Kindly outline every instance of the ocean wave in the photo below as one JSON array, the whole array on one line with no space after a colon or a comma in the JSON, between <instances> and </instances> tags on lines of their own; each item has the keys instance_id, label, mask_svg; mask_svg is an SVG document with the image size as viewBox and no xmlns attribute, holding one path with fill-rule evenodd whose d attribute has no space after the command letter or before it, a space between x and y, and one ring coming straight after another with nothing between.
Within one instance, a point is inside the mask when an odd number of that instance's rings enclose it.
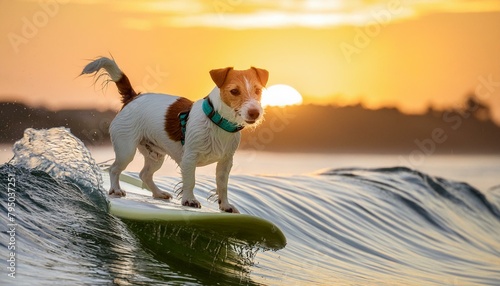
<instances>
[{"instance_id":1,"label":"ocean wave","mask_svg":"<svg viewBox=\"0 0 500 286\"><path fill-rule=\"evenodd\" d=\"M16 285L91 284L143 285L172 283L198 285L234 284L253 285L312 285L500 285L500 193L497 188L482 192L465 183L448 180L403 167L368 169L333 169L314 175L278 176L231 175L229 190L231 200L241 212L258 216L271 221L280 227L287 237L288 245L279 251L260 252L193 229L182 229L122 221L108 213L106 197L99 180L100 170L80 143L71 146L70 132L60 129L49 139L32 136L15 147L23 157L0 167L2 186L8 186L10 178L15 178L15 203L17 276ZM197 179L196 195L200 198L209 197L215 185L214 178L200 175ZM35 146L41 140L59 153L70 153L63 144L71 147L75 154L65 154L70 160L34 150L24 145ZM175 188L180 178L160 177L156 181L160 187L170 191ZM9 234L3 231L0 235L0 248L8 249ZM0 208L5 218L12 211L3 202ZM203 207L216 208L216 202L202 201ZM2 285L13 282L4 274L0 279ZM8 201L8 191L0 193L2 202Z\"/></svg>"}]
</instances>

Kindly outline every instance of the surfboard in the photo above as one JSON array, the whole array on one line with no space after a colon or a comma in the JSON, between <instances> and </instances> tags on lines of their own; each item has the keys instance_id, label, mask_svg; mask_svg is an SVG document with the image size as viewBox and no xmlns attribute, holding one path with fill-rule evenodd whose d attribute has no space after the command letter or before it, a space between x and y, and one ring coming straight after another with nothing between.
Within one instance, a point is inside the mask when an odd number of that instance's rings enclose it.
<instances>
[{"instance_id":1,"label":"surfboard","mask_svg":"<svg viewBox=\"0 0 500 286\"><path fill-rule=\"evenodd\" d=\"M121 186L128 194L124 197L119 198L109 196L109 207L110 213L126 222L167 225L179 227L188 227L218 235L218 236L239 241L247 244L251 246L255 246L267 249L277 250L283 248L286 244L286 238L280 228L273 223L265 219L252 215L227 213L217 210L205 208L198 209L190 207L182 206L179 202L154 199L150 191L142 188L142 181L130 175L122 173L120 177L120 182ZM107 172L103 170L102 174L104 182L103 186L107 191L110 185L109 176Z\"/></svg>"}]
</instances>

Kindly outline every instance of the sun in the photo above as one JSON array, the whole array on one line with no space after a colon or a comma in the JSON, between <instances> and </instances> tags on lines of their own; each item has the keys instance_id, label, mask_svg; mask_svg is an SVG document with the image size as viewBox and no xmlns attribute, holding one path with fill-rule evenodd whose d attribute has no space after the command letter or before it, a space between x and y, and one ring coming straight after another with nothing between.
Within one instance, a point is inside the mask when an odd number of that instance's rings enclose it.
<instances>
[{"instance_id":1,"label":"sun","mask_svg":"<svg viewBox=\"0 0 500 286\"><path fill-rule=\"evenodd\" d=\"M288 85L282 84L276 84L264 89L262 96L262 100L261 102L263 106L281 106L294 105L298 105L302 103L303 99L301 95L297 90L292 87Z\"/></svg>"}]
</instances>

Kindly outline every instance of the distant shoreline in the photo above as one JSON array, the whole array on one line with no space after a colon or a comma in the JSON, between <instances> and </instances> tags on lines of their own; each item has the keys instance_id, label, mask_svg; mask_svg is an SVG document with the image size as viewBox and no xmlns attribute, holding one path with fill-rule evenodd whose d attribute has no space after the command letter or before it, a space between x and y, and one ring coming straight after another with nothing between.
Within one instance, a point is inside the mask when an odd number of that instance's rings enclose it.
<instances>
[{"instance_id":1,"label":"distant shoreline","mask_svg":"<svg viewBox=\"0 0 500 286\"><path fill-rule=\"evenodd\" d=\"M406 115L395 109L368 110L360 106L343 107L308 105L266 108L265 121L255 129L248 128L243 130L241 149L285 153L295 152L306 153L332 153L343 154L347 153L384 154L414 154L414 156L436 154L500 154L500 128L487 118L487 109L483 106L476 107L470 102L468 109L443 111L430 110L424 115ZM11 145L22 137L25 128L47 128L63 126L69 129L88 146L110 146L110 140L108 131L109 125L115 116L117 111L75 110L52 111L42 108L33 108L18 103L0 102L0 113L4 121L0 129L0 144Z\"/></svg>"}]
</instances>

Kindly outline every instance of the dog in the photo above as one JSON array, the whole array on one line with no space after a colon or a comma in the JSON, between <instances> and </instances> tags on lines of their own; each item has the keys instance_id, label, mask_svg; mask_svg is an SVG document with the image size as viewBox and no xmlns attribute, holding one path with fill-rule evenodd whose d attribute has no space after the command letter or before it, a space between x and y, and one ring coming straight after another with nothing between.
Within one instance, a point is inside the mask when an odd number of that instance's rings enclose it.
<instances>
[{"instance_id":1,"label":"dog","mask_svg":"<svg viewBox=\"0 0 500 286\"><path fill-rule=\"evenodd\" d=\"M111 184L109 195L121 197L127 194L120 186L119 176L133 159L137 149L144 155L144 166L140 173L141 179L154 198L170 200L173 195L159 189L153 180L153 174L160 169L166 156L170 157L180 166L182 177L182 205L201 209L201 204L195 197L193 190L195 186L195 168L217 162L216 171L216 192L220 210L233 213L239 212L235 206L229 203L227 192L229 174L232 167L234 154L240 142L240 130L248 126L256 126L262 121L264 112L261 103L262 90L266 87L269 75L268 70L252 67L246 70L236 70L231 67L210 70L209 74L216 86L207 96L194 102L184 97L155 93L136 93L127 77L120 69L114 60L105 57L101 57L89 63L83 70L82 74L97 74L102 68L116 85L121 96L123 106L110 125L110 135L115 154L115 160L109 170Z\"/></svg>"}]
</instances>

